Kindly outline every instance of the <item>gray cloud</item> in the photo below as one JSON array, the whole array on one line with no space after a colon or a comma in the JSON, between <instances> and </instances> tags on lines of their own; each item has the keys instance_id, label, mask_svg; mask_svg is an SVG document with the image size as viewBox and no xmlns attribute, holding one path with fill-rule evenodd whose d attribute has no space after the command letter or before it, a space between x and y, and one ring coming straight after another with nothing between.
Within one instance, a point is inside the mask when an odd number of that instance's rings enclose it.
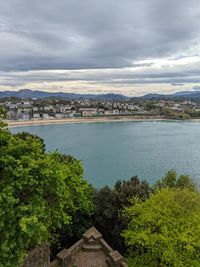
<instances>
[{"instance_id":1,"label":"gray cloud","mask_svg":"<svg viewBox=\"0 0 200 267\"><path fill-rule=\"evenodd\" d=\"M58 1L50 0L36 0L32 1L20 0L9 0L0 2L0 33L1 37L0 54L0 70L62 69L98 68L117 67L126 67L131 66L134 61L143 59L168 55L189 47L196 41L199 36L200 26L199 16L200 12L200 5L198 0L180 0L176 1L156 0L138 0L134 1L130 0L104 0L100 1L88 0L83 1L73 0L62 0Z\"/></svg>"},{"instance_id":2,"label":"gray cloud","mask_svg":"<svg viewBox=\"0 0 200 267\"><path fill-rule=\"evenodd\" d=\"M186 84L182 83L173 83L170 85L175 86L184 86Z\"/></svg>"},{"instance_id":3,"label":"gray cloud","mask_svg":"<svg viewBox=\"0 0 200 267\"><path fill-rule=\"evenodd\" d=\"M178 72L176 68L172 71L169 72L164 69L160 72L156 71L150 66L144 70L137 72L134 68L120 69L116 69L80 70L68 70L64 71L47 70L36 70L30 71L0 72L0 84L7 86L23 86L30 83L59 82L71 82L78 81L87 82L88 84L111 85L126 85L149 84L169 84L173 87L179 86L183 86L186 84L196 83L200 83L200 71L196 71L196 65L194 70L182 71ZM200 61L199 66L200 68Z\"/></svg>"},{"instance_id":4,"label":"gray cloud","mask_svg":"<svg viewBox=\"0 0 200 267\"><path fill-rule=\"evenodd\" d=\"M108 84L169 83L173 85L185 83L200 83L199 72L192 65L187 68L162 66L162 70L155 69L153 63L144 61L165 57L177 61L192 55L199 57L200 53L199 45L200 41L200 4L198 0L121 0L103 0L99 1L89 0L82 1L78 0L36 0L32 1L22 0L8 0L0 2L0 84L14 86L32 82L73 81L81 81L96 82ZM71 71L67 74L49 73L43 74L40 70L88 70L87 72L75 74ZM139 71L122 71L126 68L142 69ZM89 70L96 69L100 70L95 74ZM101 69L113 71L101 72Z\"/></svg>"}]
</instances>

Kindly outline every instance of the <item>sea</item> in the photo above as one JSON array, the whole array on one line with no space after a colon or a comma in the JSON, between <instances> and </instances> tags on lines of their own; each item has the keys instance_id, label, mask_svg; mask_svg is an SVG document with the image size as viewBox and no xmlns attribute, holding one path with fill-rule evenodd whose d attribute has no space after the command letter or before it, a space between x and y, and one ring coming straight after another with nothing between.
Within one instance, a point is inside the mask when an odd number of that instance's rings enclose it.
<instances>
[{"instance_id":1,"label":"sea","mask_svg":"<svg viewBox=\"0 0 200 267\"><path fill-rule=\"evenodd\" d=\"M125 180L137 175L140 179L145 180L152 184L157 180L162 178L168 170L175 169L179 175L184 174L190 175L194 180L200 184L200 122L180 121L127 121L125 122L79 123L68 123L64 124L15 127L10 127L11 132L14 133L25 131L36 134L44 139L47 151L51 151L58 150L63 153L74 156L81 161L84 167L84 178L98 188L107 185L112 187L118 179Z\"/></svg>"}]
</instances>

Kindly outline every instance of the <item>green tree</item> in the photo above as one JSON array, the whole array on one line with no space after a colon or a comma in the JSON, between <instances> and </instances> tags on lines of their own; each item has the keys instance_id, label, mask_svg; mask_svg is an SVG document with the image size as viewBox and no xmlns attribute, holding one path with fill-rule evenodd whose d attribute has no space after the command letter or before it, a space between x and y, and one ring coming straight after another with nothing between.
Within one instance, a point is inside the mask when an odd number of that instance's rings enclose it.
<instances>
[{"instance_id":1,"label":"green tree","mask_svg":"<svg viewBox=\"0 0 200 267\"><path fill-rule=\"evenodd\" d=\"M59 241L61 231L66 228L70 232L74 232L73 222L78 216L79 213L87 217L92 212L93 206L92 202L93 190L91 186L83 179L83 169L81 163L72 157L60 154L59 152L49 153L45 152L45 147L43 141L39 137L26 133L12 135L3 125L0 128L0 267L15 267L19 266L27 252L36 245L46 242L54 243L57 238Z\"/></svg>"},{"instance_id":2,"label":"green tree","mask_svg":"<svg viewBox=\"0 0 200 267\"><path fill-rule=\"evenodd\" d=\"M198 190L198 187L196 183L189 177L191 176L185 175L180 175L179 177L174 169L171 170L170 169L162 179L157 181L153 187L154 189L158 189L167 187L172 188L187 188L194 191Z\"/></svg>"},{"instance_id":3,"label":"green tree","mask_svg":"<svg viewBox=\"0 0 200 267\"><path fill-rule=\"evenodd\" d=\"M134 196L138 196L142 199L146 199L150 193L150 188L147 182L139 180L137 176L136 176L126 181L117 181L113 188L109 188L107 185L99 190L96 190L94 200L95 206L95 210L93 218L94 224L97 228L102 234L105 239L113 248L118 250L122 253L124 253L125 249L123 240L120 234L122 230L126 228L126 222L120 216L121 211L124 206L129 204L129 199Z\"/></svg>"},{"instance_id":4,"label":"green tree","mask_svg":"<svg viewBox=\"0 0 200 267\"><path fill-rule=\"evenodd\" d=\"M164 188L159 190L144 202L137 198L132 199L132 206L125 209L124 211L124 215L129 221L128 227L123 234L128 249L129 261L129 266L149 266L147 267L166 266L181 267L200 266L200 194L195 191L191 191L187 189L173 188Z\"/></svg>"},{"instance_id":5,"label":"green tree","mask_svg":"<svg viewBox=\"0 0 200 267\"><path fill-rule=\"evenodd\" d=\"M148 110L153 110L158 108L158 104L157 106L156 103L152 102L148 102L148 104L147 102L145 106L146 110L150 111Z\"/></svg>"}]
</instances>

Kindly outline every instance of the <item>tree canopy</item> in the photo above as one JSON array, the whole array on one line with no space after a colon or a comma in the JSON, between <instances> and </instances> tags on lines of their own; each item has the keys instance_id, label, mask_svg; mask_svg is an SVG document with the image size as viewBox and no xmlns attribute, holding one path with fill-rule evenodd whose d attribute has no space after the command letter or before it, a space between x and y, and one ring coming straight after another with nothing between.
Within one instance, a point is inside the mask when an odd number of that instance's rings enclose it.
<instances>
[{"instance_id":1,"label":"tree canopy","mask_svg":"<svg viewBox=\"0 0 200 267\"><path fill-rule=\"evenodd\" d=\"M121 237L121 232L124 228L125 230L126 222L120 217L120 213L123 207L130 204L129 199L136 195L142 199L146 199L150 195L151 190L147 182L143 181L140 181L138 177L134 176L129 180L125 181L117 181L113 188L106 186L100 189L101 190L96 190L94 199L95 209L93 219L93 223L102 234L107 242L115 249L116 249L123 253L125 249L123 240Z\"/></svg>"},{"instance_id":2,"label":"tree canopy","mask_svg":"<svg viewBox=\"0 0 200 267\"><path fill-rule=\"evenodd\" d=\"M77 216L78 213L88 215L93 209L93 205L92 201L93 191L92 187L83 179L83 171L82 164L77 160L70 156L63 155L58 152L50 153L45 152L45 147L42 139L36 136L26 133L13 135L2 125L0 128L0 260L0 267L11 267L19 266L28 250L41 243L48 242L54 242L54 237L58 238L58 229L63 229L67 226L69 230L73 231L73 221ZM72 228L69 228L70 224Z\"/></svg>"},{"instance_id":3,"label":"tree canopy","mask_svg":"<svg viewBox=\"0 0 200 267\"><path fill-rule=\"evenodd\" d=\"M137 197L132 199L132 205L124 210L124 215L129 221L128 227L123 234L128 249L129 261L130 266L146 266L150 267L163 266L171 266L175 267L190 266L200 266L200 196L198 192L187 189L173 188L163 188L150 196L144 203Z\"/></svg>"},{"instance_id":4,"label":"tree canopy","mask_svg":"<svg viewBox=\"0 0 200 267\"><path fill-rule=\"evenodd\" d=\"M186 175L180 175L179 177L174 169L171 170L170 169L162 179L157 181L153 187L155 189L159 189L168 187L171 188L186 188L191 190L198 191L198 187L196 183L192 180L190 176Z\"/></svg>"}]
</instances>

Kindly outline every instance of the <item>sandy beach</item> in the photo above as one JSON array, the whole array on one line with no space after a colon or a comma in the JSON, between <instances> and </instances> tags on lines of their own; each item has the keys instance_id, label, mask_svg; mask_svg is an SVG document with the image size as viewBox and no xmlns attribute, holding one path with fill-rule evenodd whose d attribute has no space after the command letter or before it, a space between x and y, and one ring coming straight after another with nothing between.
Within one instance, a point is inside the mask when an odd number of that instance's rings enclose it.
<instances>
[{"instance_id":1,"label":"sandy beach","mask_svg":"<svg viewBox=\"0 0 200 267\"><path fill-rule=\"evenodd\" d=\"M114 122L133 121L137 121L156 120L165 120L164 118L157 116L152 116L146 117L148 116L143 117L139 116L110 116L108 117L85 117L73 118L57 119L35 120L19 121L15 121L7 120L5 121L9 127L18 127L25 126L44 125L56 124L75 123L89 123L108 122Z\"/></svg>"}]
</instances>

